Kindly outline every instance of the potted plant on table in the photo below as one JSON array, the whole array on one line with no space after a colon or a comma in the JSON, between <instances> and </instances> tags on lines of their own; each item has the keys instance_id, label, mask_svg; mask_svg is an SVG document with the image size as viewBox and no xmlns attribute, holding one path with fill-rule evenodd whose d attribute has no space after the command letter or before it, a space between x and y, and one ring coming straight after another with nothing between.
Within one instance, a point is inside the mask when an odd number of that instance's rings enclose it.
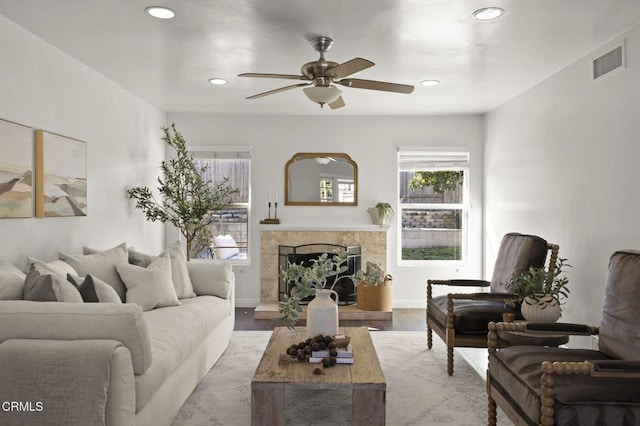
<instances>
[{"instance_id":1,"label":"potted plant on table","mask_svg":"<svg viewBox=\"0 0 640 426\"><path fill-rule=\"evenodd\" d=\"M562 276L564 267L572 267L566 263L566 259L558 259L552 271L548 271L540 267L537 268L531 267L520 275L511 280L508 287L516 294L521 302L521 311L526 320L530 321L547 322L555 322L561 317L561 309L560 305L563 304L563 300L567 298L570 291L567 287L568 283L568 277Z\"/></svg>"},{"instance_id":2,"label":"potted plant on table","mask_svg":"<svg viewBox=\"0 0 640 426\"><path fill-rule=\"evenodd\" d=\"M378 225L381 227L388 226L393 218L394 214L394 210L390 204L385 202L378 202L375 207L367 209L370 215L373 223Z\"/></svg>"},{"instance_id":3,"label":"potted plant on table","mask_svg":"<svg viewBox=\"0 0 640 426\"><path fill-rule=\"evenodd\" d=\"M380 263L367 261L366 264L366 273L361 270L357 271L353 278L354 282L358 282L357 291L357 305L358 309L370 311L388 311L392 309L392 279L391 275L385 273Z\"/></svg>"},{"instance_id":4,"label":"potted plant on table","mask_svg":"<svg viewBox=\"0 0 640 426\"><path fill-rule=\"evenodd\" d=\"M337 335L338 321L338 308L336 302L329 298L333 291L333 285L330 289L325 288L327 284L327 278L339 275L347 270L346 264L349 254L345 251L338 251L332 254L324 253L317 259L311 260L311 266L306 266L302 264L288 263L287 269L282 269L280 273L281 279L293 285L288 295L284 294L284 300L279 302L279 310L286 325L292 329L297 321L299 315L303 310L300 302L305 298L313 295L317 296L307 305L307 333L312 337L320 334L327 335Z\"/></svg>"}]
</instances>

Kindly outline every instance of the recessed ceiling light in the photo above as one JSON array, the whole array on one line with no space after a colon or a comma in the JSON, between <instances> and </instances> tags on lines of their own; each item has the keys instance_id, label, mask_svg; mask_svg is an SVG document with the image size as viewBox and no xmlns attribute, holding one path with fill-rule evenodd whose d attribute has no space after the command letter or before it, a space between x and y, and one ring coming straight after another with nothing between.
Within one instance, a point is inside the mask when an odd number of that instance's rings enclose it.
<instances>
[{"instance_id":1,"label":"recessed ceiling light","mask_svg":"<svg viewBox=\"0 0 640 426\"><path fill-rule=\"evenodd\" d=\"M475 11L473 14L473 17L478 20L482 21L495 19L499 17L505 13L504 9L496 7L487 7Z\"/></svg>"},{"instance_id":2,"label":"recessed ceiling light","mask_svg":"<svg viewBox=\"0 0 640 426\"><path fill-rule=\"evenodd\" d=\"M424 81L420 81L420 83L421 85L426 87L433 86L440 84L440 81L438 80L422 80Z\"/></svg>"},{"instance_id":3,"label":"recessed ceiling light","mask_svg":"<svg viewBox=\"0 0 640 426\"><path fill-rule=\"evenodd\" d=\"M175 12L169 8L158 6L146 7L145 12L151 16L160 19L170 19L175 17Z\"/></svg>"},{"instance_id":4,"label":"recessed ceiling light","mask_svg":"<svg viewBox=\"0 0 640 426\"><path fill-rule=\"evenodd\" d=\"M208 80L210 84L217 85L224 85L228 83L228 81L224 79L220 78L211 78Z\"/></svg>"}]
</instances>

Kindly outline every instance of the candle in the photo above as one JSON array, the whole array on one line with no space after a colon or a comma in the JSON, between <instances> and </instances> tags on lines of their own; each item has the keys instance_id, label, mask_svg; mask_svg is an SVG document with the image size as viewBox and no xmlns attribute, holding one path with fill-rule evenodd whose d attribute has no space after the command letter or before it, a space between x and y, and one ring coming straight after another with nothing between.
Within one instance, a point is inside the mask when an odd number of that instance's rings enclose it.
<instances>
[{"instance_id":1,"label":"candle","mask_svg":"<svg viewBox=\"0 0 640 426\"><path fill-rule=\"evenodd\" d=\"M275 195L275 203L279 202L278 201L278 193L276 190Z\"/></svg>"},{"instance_id":2,"label":"candle","mask_svg":"<svg viewBox=\"0 0 640 426\"><path fill-rule=\"evenodd\" d=\"M269 196L268 201L270 204L271 200L272 188L270 185L269 190Z\"/></svg>"}]
</instances>

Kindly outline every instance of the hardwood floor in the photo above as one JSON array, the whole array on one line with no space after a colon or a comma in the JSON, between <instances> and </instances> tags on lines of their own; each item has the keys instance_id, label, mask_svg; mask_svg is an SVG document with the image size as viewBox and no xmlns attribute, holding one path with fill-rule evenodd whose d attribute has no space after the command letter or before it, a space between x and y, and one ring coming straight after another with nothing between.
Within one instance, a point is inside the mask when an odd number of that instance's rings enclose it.
<instances>
[{"instance_id":1,"label":"hardwood floor","mask_svg":"<svg viewBox=\"0 0 640 426\"><path fill-rule=\"evenodd\" d=\"M425 309L393 309L393 319L388 321L373 320L367 321L360 321L340 320L340 326L347 326L351 327L366 326L380 330L387 331L426 331ZM254 319L253 308L236 308L235 313L235 330L272 330L274 327L283 325L278 319L271 320L258 320ZM299 321L297 325L304 326L305 321Z\"/></svg>"}]
</instances>

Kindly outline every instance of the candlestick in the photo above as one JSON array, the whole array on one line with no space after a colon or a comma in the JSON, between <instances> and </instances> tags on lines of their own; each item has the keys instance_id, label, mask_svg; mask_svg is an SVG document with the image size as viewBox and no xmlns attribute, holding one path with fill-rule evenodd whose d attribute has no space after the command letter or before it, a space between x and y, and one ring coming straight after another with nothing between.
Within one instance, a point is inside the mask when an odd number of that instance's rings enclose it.
<instances>
[{"instance_id":1,"label":"candlestick","mask_svg":"<svg viewBox=\"0 0 640 426\"><path fill-rule=\"evenodd\" d=\"M271 218L270 214L271 210L271 201L269 201L268 204L268 216L269 220Z\"/></svg>"},{"instance_id":2,"label":"candlestick","mask_svg":"<svg viewBox=\"0 0 640 426\"><path fill-rule=\"evenodd\" d=\"M275 209L274 218L277 219L277 213L278 203L276 200L275 205Z\"/></svg>"}]
</instances>

